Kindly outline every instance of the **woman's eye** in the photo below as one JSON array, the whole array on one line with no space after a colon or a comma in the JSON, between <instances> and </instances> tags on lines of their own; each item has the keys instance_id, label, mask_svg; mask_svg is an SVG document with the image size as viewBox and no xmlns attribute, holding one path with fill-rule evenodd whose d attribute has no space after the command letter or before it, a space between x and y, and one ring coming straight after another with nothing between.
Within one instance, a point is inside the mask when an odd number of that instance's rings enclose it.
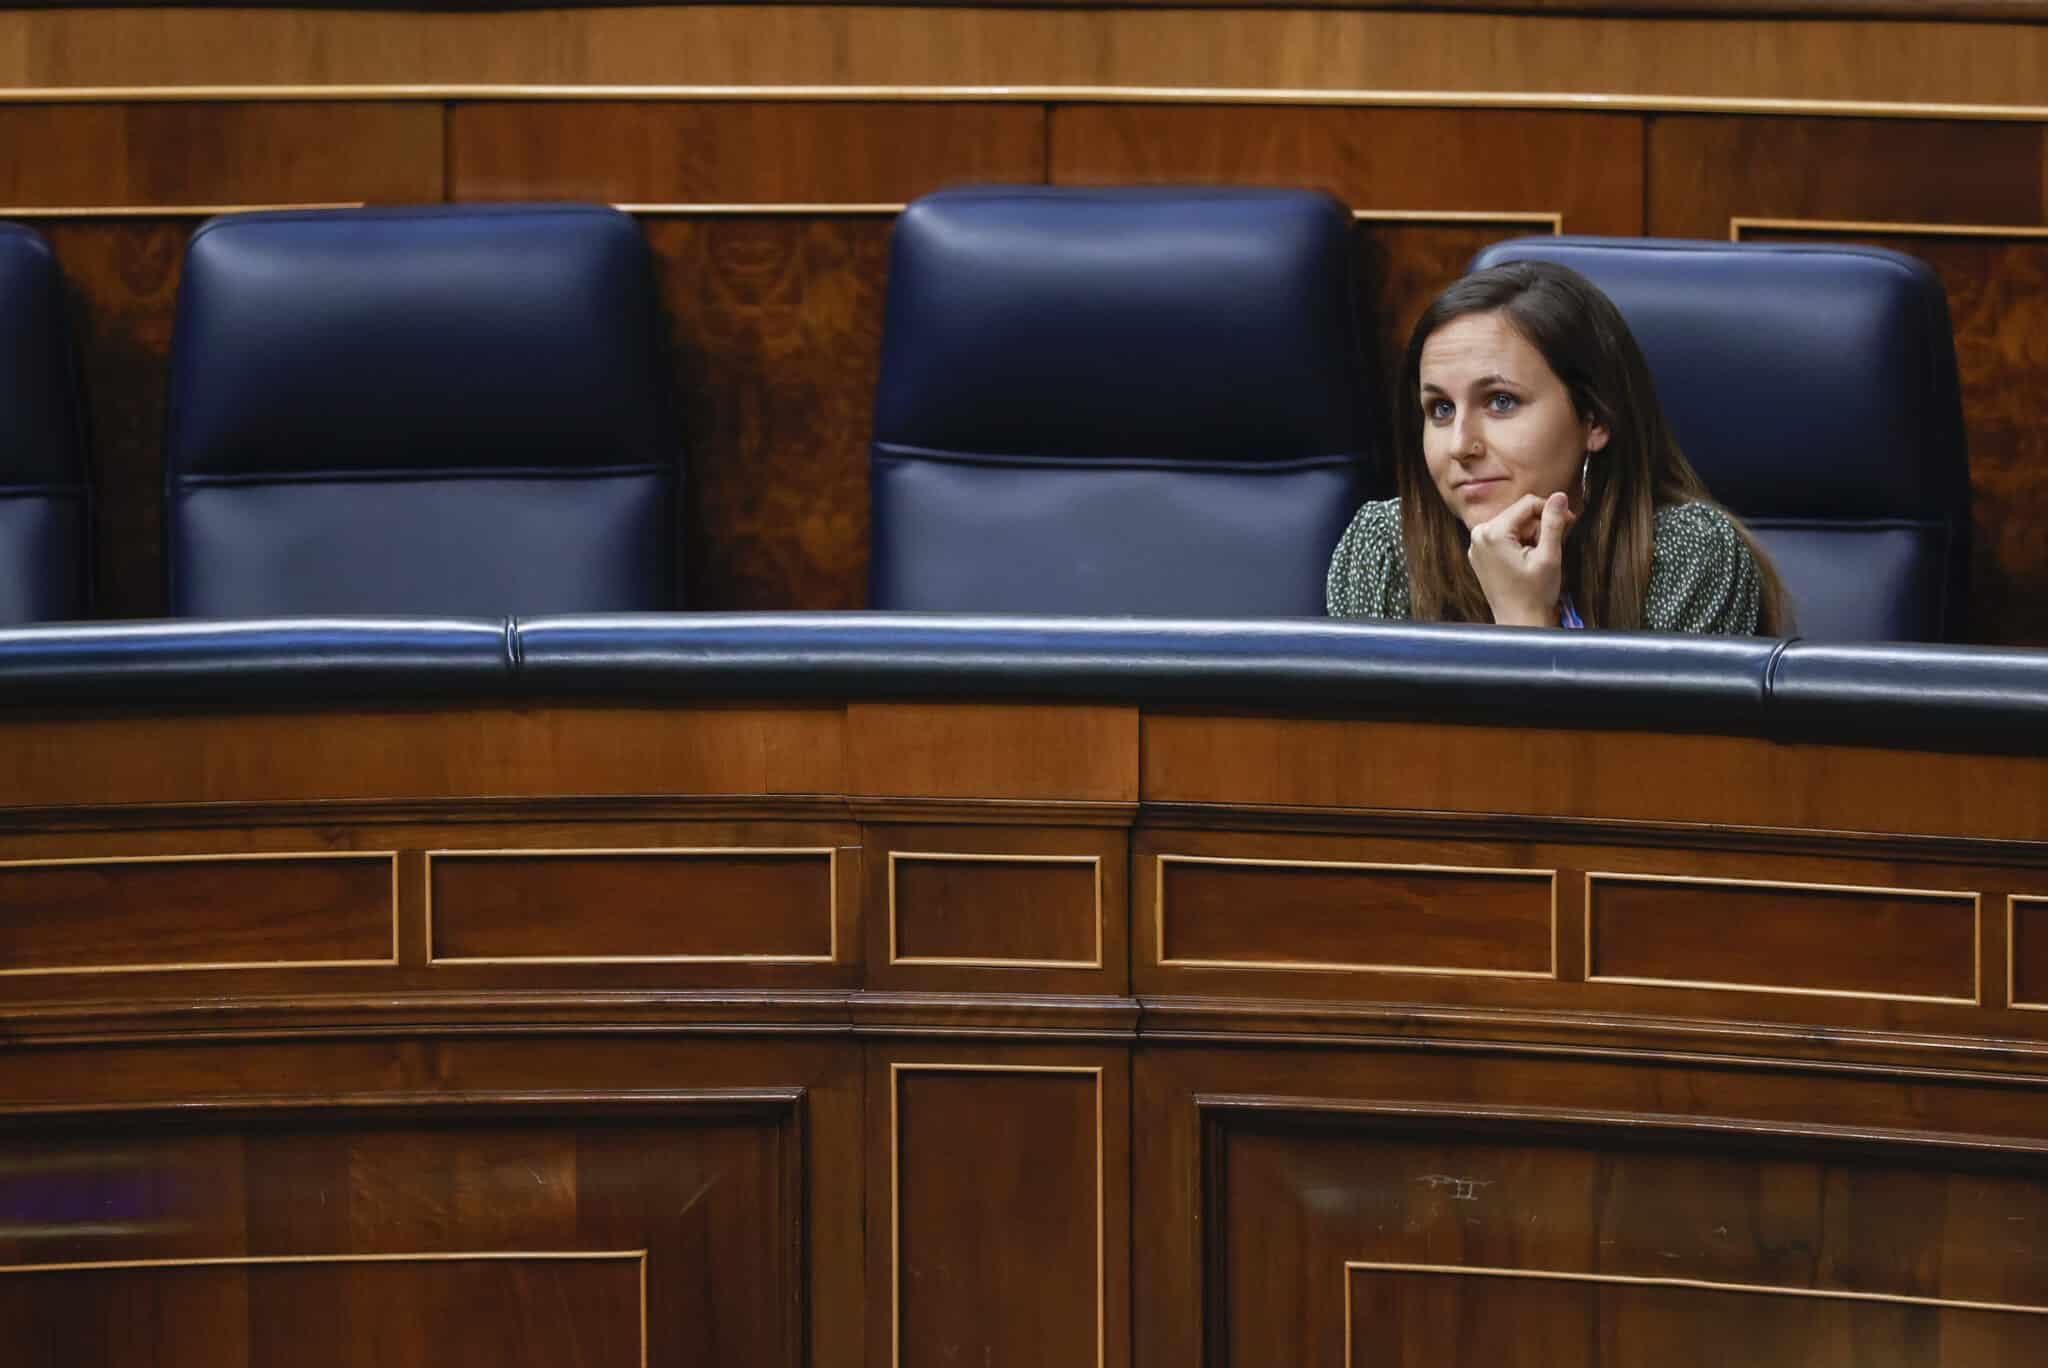
<instances>
[{"instance_id":1,"label":"woman's eye","mask_svg":"<svg viewBox=\"0 0 2048 1368\"><path fill-rule=\"evenodd\" d=\"M1424 409L1426 417L1433 422L1443 422L1449 420L1453 412L1453 405L1448 401L1441 398L1424 402Z\"/></svg>"},{"instance_id":2,"label":"woman's eye","mask_svg":"<svg viewBox=\"0 0 2048 1368\"><path fill-rule=\"evenodd\" d=\"M1498 392L1489 397L1488 406L1490 411L1499 414L1509 413L1514 411L1519 402L1515 396L1502 392Z\"/></svg>"}]
</instances>

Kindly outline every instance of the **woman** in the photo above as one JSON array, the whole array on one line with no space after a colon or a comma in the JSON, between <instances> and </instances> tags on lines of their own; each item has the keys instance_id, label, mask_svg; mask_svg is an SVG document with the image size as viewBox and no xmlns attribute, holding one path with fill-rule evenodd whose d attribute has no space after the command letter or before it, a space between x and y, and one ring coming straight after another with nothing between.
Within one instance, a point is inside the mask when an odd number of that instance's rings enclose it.
<instances>
[{"instance_id":1,"label":"woman","mask_svg":"<svg viewBox=\"0 0 2048 1368\"><path fill-rule=\"evenodd\" d=\"M1396 407L1396 499L1363 505L1336 547L1326 581L1332 616L1738 634L1784 635L1791 625L1777 574L1746 528L1714 501L1667 429L1644 357L1615 307L1589 280L1562 265L1525 261L1482 270L1453 283L1422 313L1406 350Z\"/></svg>"}]
</instances>

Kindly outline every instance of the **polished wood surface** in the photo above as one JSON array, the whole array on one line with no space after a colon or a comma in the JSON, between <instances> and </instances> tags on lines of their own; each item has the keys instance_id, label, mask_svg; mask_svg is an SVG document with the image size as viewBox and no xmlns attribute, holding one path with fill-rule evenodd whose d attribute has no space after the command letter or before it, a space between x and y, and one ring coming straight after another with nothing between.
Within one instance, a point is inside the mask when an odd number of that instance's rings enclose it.
<instances>
[{"instance_id":1,"label":"polished wood surface","mask_svg":"<svg viewBox=\"0 0 2048 1368\"><path fill-rule=\"evenodd\" d=\"M112 943L152 965L9 975L0 1003L0 1321L50 1362L192 1363L210 1334L233 1361L278 1362L289 1338L321 1333L328 1362L629 1362L674 1363L1102 1363L1482 1362L1864 1364L1879 1343L1922 1365L2026 1362L2048 1310L2048 1109L2040 791L2048 760L1745 739L1059 702L760 704L741 699L682 707L297 708L303 757L260 714L139 709L0 717L0 747L31 758L64 744L101 795L49 760L12 771L0 810L5 969L45 967ZM324 926L396 907L397 962L304 963ZM269 745L269 772L200 763L241 738ZM266 960L230 970L162 967L166 947L201 963ZM1514 1316L1520 1337L1452 1327Z\"/></svg>"},{"instance_id":2,"label":"polished wood surface","mask_svg":"<svg viewBox=\"0 0 2048 1368\"><path fill-rule=\"evenodd\" d=\"M460 14L404 11L107 9L13 10L0 15L0 84L20 88L482 84L519 86L1138 87L1164 90L1553 92L1691 99L1839 100L2040 107L2048 27L2037 24L1654 16L1363 11L1299 6L988 6L688 5Z\"/></svg>"},{"instance_id":3,"label":"polished wood surface","mask_svg":"<svg viewBox=\"0 0 2048 1368\"><path fill-rule=\"evenodd\" d=\"M427 855L430 905L429 954L433 962L718 960L832 963L837 957L835 853L831 848L705 848L660 851L435 852Z\"/></svg>"}]
</instances>

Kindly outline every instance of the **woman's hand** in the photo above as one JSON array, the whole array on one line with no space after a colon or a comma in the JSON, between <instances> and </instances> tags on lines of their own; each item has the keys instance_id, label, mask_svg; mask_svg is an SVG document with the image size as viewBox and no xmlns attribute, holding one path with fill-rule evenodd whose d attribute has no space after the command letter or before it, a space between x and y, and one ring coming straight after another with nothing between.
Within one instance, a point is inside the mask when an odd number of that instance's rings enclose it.
<instances>
[{"instance_id":1,"label":"woman's hand","mask_svg":"<svg viewBox=\"0 0 2048 1368\"><path fill-rule=\"evenodd\" d=\"M1576 519L1563 492L1544 497L1525 495L1496 516L1471 530L1468 557L1498 625L1557 626L1559 621L1564 542Z\"/></svg>"}]
</instances>

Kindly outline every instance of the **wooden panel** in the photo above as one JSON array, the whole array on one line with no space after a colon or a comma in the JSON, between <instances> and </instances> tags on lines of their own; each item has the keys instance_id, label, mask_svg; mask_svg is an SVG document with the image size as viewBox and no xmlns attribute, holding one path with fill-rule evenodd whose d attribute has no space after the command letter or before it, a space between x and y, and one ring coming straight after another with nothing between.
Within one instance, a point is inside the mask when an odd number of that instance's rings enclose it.
<instances>
[{"instance_id":1,"label":"wooden panel","mask_svg":"<svg viewBox=\"0 0 2048 1368\"><path fill-rule=\"evenodd\" d=\"M1555 973L1555 876L1549 871L1458 869L1303 860L1299 861L1160 855L1157 876L1158 959L1161 964L1189 967L1405 971L1549 977Z\"/></svg>"},{"instance_id":2,"label":"wooden panel","mask_svg":"<svg viewBox=\"0 0 2048 1368\"><path fill-rule=\"evenodd\" d=\"M587 1259L538 1253L509 1258L438 1256L386 1260L326 1259L311 1262L86 1266L60 1272L0 1271L0 1330L16 1368L118 1368L143 1362L161 1368L215 1368L237 1349L253 1364L285 1363L337 1368L364 1363L429 1362L438 1365L588 1365L592 1368L642 1368L644 1257L630 1252ZM490 1314L488 1308L517 1309L517 1314Z\"/></svg>"},{"instance_id":3,"label":"wooden panel","mask_svg":"<svg viewBox=\"0 0 2048 1368\"><path fill-rule=\"evenodd\" d=\"M867 451L877 376L890 216L804 216L797 217L643 218L670 327L688 444L685 555L689 603L705 610L860 609L867 601L868 519Z\"/></svg>"},{"instance_id":4,"label":"wooden panel","mask_svg":"<svg viewBox=\"0 0 2048 1368\"><path fill-rule=\"evenodd\" d=\"M0 975L61 973L100 969L274 968L326 964L395 963L396 955L395 855L231 855L0 864Z\"/></svg>"},{"instance_id":5,"label":"wooden panel","mask_svg":"<svg viewBox=\"0 0 2048 1368\"><path fill-rule=\"evenodd\" d=\"M1252 113L1228 106L1078 105L1055 107L1051 128L1051 179L1058 184L1183 181L1298 185L1328 190L1358 211L1458 211L1485 214L1524 210L1561 215L1565 232L1630 234L1642 231L1643 120L1632 116L1457 109L1269 108Z\"/></svg>"},{"instance_id":6,"label":"wooden panel","mask_svg":"<svg viewBox=\"0 0 2048 1368\"><path fill-rule=\"evenodd\" d=\"M949 184L964 182L1038 182L1044 180L1046 114L1041 106L952 103L674 103L601 101L461 104L451 109L449 197L456 200L562 198L639 203L899 203Z\"/></svg>"},{"instance_id":7,"label":"wooden panel","mask_svg":"<svg viewBox=\"0 0 2048 1368\"><path fill-rule=\"evenodd\" d=\"M2029 1363L2048 1324L2048 1278L2032 1243L2043 1216L2039 1154L2003 1162L1962 1147L1901 1155L1858 1144L1850 1133L1799 1140L1758 1126L1739 1134L1619 1117L1579 1120L1540 1108L1494 1122L1422 1105L1306 1108L1293 1119L1247 1101L1204 1107L1212 1156L1205 1169L1217 1363L1323 1362L1569 1365L1684 1364L1850 1365L1878 1361L1923 1365Z\"/></svg>"},{"instance_id":8,"label":"wooden panel","mask_svg":"<svg viewBox=\"0 0 2048 1368\"><path fill-rule=\"evenodd\" d=\"M658 85L1134 85L1179 88L1656 93L1677 96L2039 103L2048 28L2016 24L1694 19L1353 11L1254 7L1088 9L709 5L496 13L487 25L464 13L137 9L15 10L0 14L0 80L24 86L467 82Z\"/></svg>"},{"instance_id":9,"label":"wooden panel","mask_svg":"<svg viewBox=\"0 0 2048 1368\"><path fill-rule=\"evenodd\" d=\"M949 1363L1103 1365L1109 1362L1104 1089L1099 1067L894 1062L888 1066L888 1304L878 1327L887 1340L886 1362L906 1368Z\"/></svg>"},{"instance_id":10,"label":"wooden panel","mask_svg":"<svg viewBox=\"0 0 2048 1368\"><path fill-rule=\"evenodd\" d=\"M500 710L448 708L354 711L339 709L219 714L168 709L130 717L66 717L13 714L0 729L0 750L9 756L9 770L0 776L0 807L84 803L284 801L321 798L389 799L465 795L497 797L617 794L811 794L844 792L838 707L711 705L685 708L664 706Z\"/></svg>"},{"instance_id":11,"label":"wooden panel","mask_svg":"<svg viewBox=\"0 0 2048 1368\"><path fill-rule=\"evenodd\" d=\"M2008 999L2011 1006L2035 1010L2048 1010L2048 898L2015 896L2010 899L2008 914L2008 948L2010 971Z\"/></svg>"},{"instance_id":12,"label":"wooden panel","mask_svg":"<svg viewBox=\"0 0 2048 1368\"><path fill-rule=\"evenodd\" d=\"M1980 643L2048 645L2048 546L2033 532L2048 515L2048 429L2028 396L2048 385L2048 362L2033 341L2048 331L2048 228L1999 228L1991 225L1946 231L1884 232L1882 225L1815 223L1808 228L1777 220L1767 225L1739 225L1743 241L1855 241L1912 254L1932 266L1947 293L1957 352L1971 481L1972 559L1964 638Z\"/></svg>"},{"instance_id":13,"label":"wooden panel","mask_svg":"<svg viewBox=\"0 0 2048 1368\"><path fill-rule=\"evenodd\" d=\"M848 759L854 793L862 796L1048 799L1075 802L1132 802L1138 795L1138 713L1134 707L1081 704L1003 704L855 703L847 705Z\"/></svg>"},{"instance_id":14,"label":"wooden panel","mask_svg":"<svg viewBox=\"0 0 2048 1368\"><path fill-rule=\"evenodd\" d=\"M1980 1308L1927 1300L1874 1298L1862 1293L1817 1294L1801 1289L1734 1289L1592 1275L1562 1275L1540 1271L1445 1268L1425 1270L1349 1265L1344 1362L1357 1366L1425 1361L1456 1368L1528 1363L1546 1368L1599 1368L1653 1363L1670 1368L1716 1368L1734 1360L1763 1365L1853 1365L1879 1361L1902 1368L2015 1368L2035 1361L2046 1308Z\"/></svg>"},{"instance_id":15,"label":"wooden panel","mask_svg":"<svg viewBox=\"0 0 2048 1368\"><path fill-rule=\"evenodd\" d=\"M1647 231L1657 235L1727 240L1733 218L2011 224L2041 222L2044 209L2044 129L2036 124L1816 118L1718 118L1671 116L1650 121Z\"/></svg>"},{"instance_id":16,"label":"wooden panel","mask_svg":"<svg viewBox=\"0 0 2048 1368\"><path fill-rule=\"evenodd\" d=\"M1974 894L1901 889L1625 876L1595 873L1588 876L1587 978L1617 981L1974 1002L1978 999L1977 963L1978 899Z\"/></svg>"},{"instance_id":17,"label":"wooden panel","mask_svg":"<svg viewBox=\"0 0 2048 1368\"><path fill-rule=\"evenodd\" d=\"M1102 877L1100 857L1088 855L983 854L896 850L889 853L888 881L892 963L931 962L1026 967L1100 968L1102 964Z\"/></svg>"},{"instance_id":18,"label":"wooden panel","mask_svg":"<svg viewBox=\"0 0 2048 1368\"><path fill-rule=\"evenodd\" d=\"M438 107L426 103L351 102L171 103L20 105L0 106L0 143L11 150L0 166L0 207L256 205L301 202L422 202L442 198L442 116Z\"/></svg>"},{"instance_id":19,"label":"wooden panel","mask_svg":"<svg viewBox=\"0 0 2048 1368\"><path fill-rule=\"evenodd\" d=\"M832 962L837 958L836 860L829 849L499 852L429 852L430 956L437 962L574 962L671 961Z\"/></svg>"},{"instance_id":20,"label":"wooden panel","mask_svg":"<svg viewBox=\"0 0 2048 1368\"><path fill-rule=\"evenodd\" d=\"M1144 716L1146 800L1620 818L2032 840L2048 838L2048 766L2027 756L1910 754L1865 747L1779 744L1753 738L1400 722L1273 718L1159 711Z\"/></svg>"},{"instance_id":21,"label":"wooden panel","mask_svg":"<svg viewBox=\"0 0 2048 1368\"><path fill-rule=\"evenodd\" d=\"M56 1334L9 1341L49 1347L45 1363L249 1362L534 1364L798 1363L802 1228L800 1093L656 1094L621 1100L561 1092L390 1108L270 1106L222 1117L209 1105L72 1120L13 1118L0 1153L0 1245L0 1321ZM24 1271L76 1263L177 1263L222 1259L213 1270ZM334 1349L296 1343L300 1336L336 1341ZM191 1358L211 1333L214 1357Z\"/></svg>"}]
</instances>

